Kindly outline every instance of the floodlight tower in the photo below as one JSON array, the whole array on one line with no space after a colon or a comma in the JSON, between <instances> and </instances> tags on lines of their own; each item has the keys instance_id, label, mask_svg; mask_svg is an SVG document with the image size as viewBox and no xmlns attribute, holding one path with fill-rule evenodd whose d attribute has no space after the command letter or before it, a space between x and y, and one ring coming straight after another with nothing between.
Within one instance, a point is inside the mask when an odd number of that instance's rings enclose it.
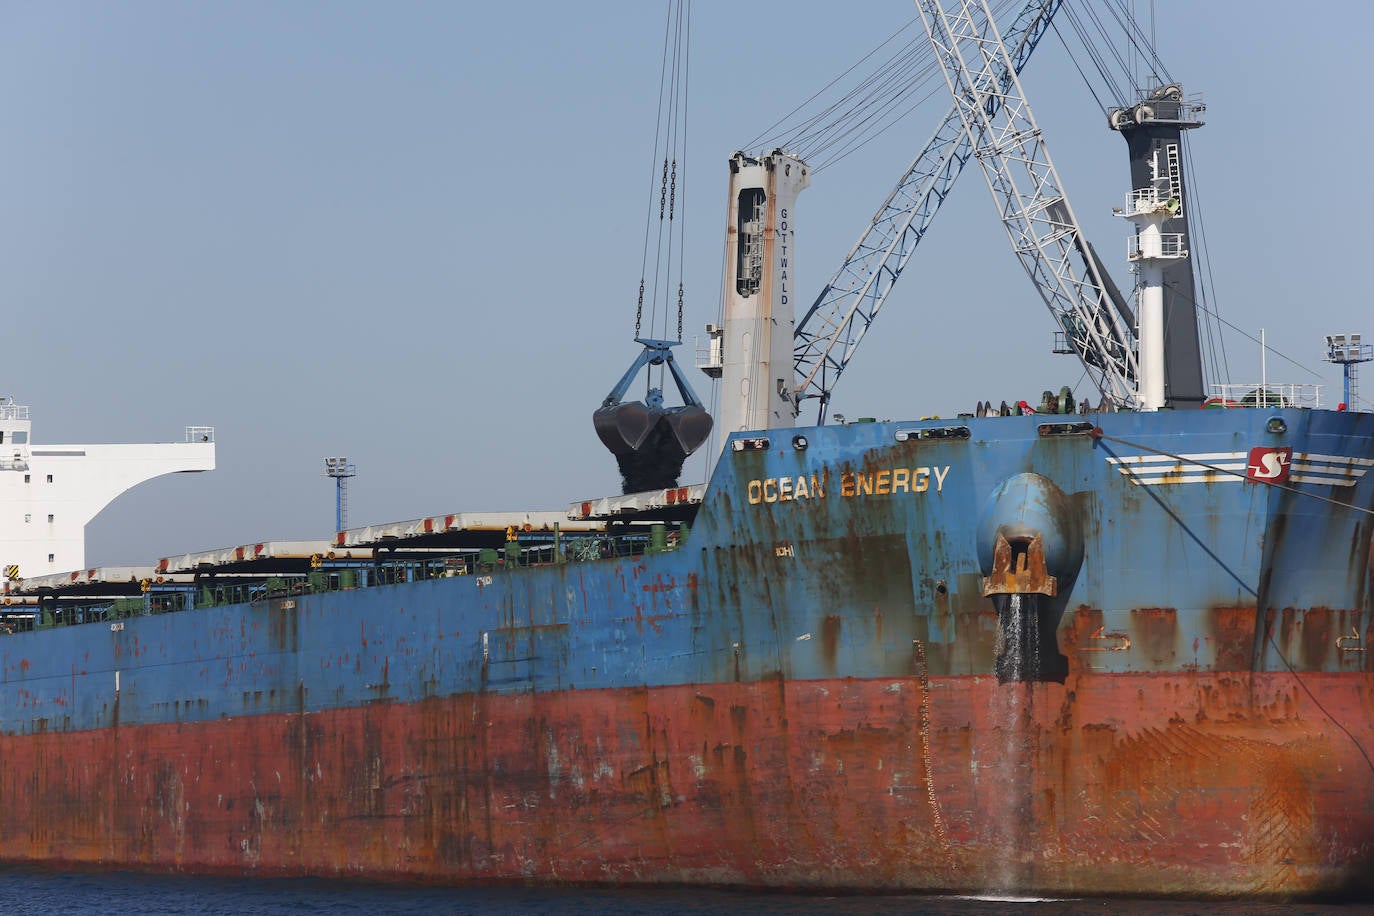
<instances>
[{"instance_id":1,"label":"floodlight tower","mask_svg":"<svg viewBox=\"0 0 1374 916\"><path fill-rule=\"evenodd\" d=\"M1359 363L1374 360L1374 345L1362 344L1360 334L1328 335L1325 338L1328 350L1323 360L1342 365L1343 369L1343 402L1347 409L1353 408L1353 400L1356 396L1357 388L1357 367Z\"/></svg>"},{"instance_id":2,"label":"floodlight tower","mask_svg":"<svg viewBox=\"0 0 1374 916\"><path fill-rule=\"evenodd\" d=\"M348 461L347 457L325 457L325 475L336 480L336 531L345 531L346 509L346 480L356 475L356 466Z\"/></svg>"}]
</instances>

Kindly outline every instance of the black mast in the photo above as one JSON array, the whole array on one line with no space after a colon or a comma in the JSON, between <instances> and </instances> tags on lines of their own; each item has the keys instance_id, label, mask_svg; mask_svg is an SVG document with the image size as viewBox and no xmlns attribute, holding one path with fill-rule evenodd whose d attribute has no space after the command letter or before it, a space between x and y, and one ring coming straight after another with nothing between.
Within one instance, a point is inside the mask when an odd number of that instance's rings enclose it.
<instances>
[{"instance_id":1,"label":"black mast","mask_svg":"<svg viewBox=\"0 0 1374 916\"><path fill-rule=\"evenodd\" d=\"M1128 143L1131 168L1131 187L1136 190L1154 188L1161 199L1174 198L1182 203L1177 215L1162 225L1163 232L1182 234L1182 250L1192 252L1188 216L1189 208L1182 166L1182 131L1202 125L1197 116L1203 108L1184 101L1181 86L1174 84L1158 87L1133 107L1111 111L1110 126L1121 133ZM1191 257L1177 259L1163 269L1165 376L1165 404L1169 409L1199 408L1207 397L1203 376L1192 261Z\"/></svg>"}]
</instances>

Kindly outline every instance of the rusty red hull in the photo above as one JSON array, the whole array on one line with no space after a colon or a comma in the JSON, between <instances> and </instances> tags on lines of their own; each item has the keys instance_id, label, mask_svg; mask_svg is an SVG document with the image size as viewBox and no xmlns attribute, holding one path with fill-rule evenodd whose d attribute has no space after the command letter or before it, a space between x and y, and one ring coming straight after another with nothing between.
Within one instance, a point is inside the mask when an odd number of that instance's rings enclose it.
<instances>
[{"instance_id":1,"label":"rusty red hull","mask_svg":"<svg viewBox=\"0 0 1374 916\"><path fill-rule=\"evenodd\" d=\"M1286 896L1358 888L1374 848L1374 770L1356 745L1373 741L1374 683L1370 676L1268 674L1074 675L1064 684L1000 684L992 677L925 678L907 677L464 696L318 712L0 738L0 820L8 860L229 873L356 875L399 880L659 883L690 882L789 888L1038 890L1043 892ZM1353 736L1336 723L1359 723Z\"/></svg>"}]
</instances>

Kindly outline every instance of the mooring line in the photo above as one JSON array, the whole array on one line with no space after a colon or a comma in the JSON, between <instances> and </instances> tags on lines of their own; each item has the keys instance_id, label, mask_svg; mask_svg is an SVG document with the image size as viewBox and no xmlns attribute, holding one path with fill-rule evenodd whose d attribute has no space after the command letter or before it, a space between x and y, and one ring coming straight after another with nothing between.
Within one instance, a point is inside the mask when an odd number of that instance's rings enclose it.
<instances>
[{"instance_id":1,"label":"mooring line","mask_svg":"<svg viewBox=\"0 0 1374 916\"><path fill-rule=\"evenodd\" d=\"M1255 479L1246 474L1155 448L1139 443L1106 434L1099 426L1095 426L1090 434L1094 442L1105 440L1204 468L1212 472L1229 475L1246 481L1260 484L1369 515L1374 515L1374 510L1368 509L1297 488L1280 482Z\"/></svg>"},{"instance_id":2,"label":"mooring line","mask_svg":"<svg viewBox=\"0 0 1374 916\"><path fill-rule=\"evenodd\" d=\"M1322 714L1349 739L1365 762L1370 771L1374 774L1374 761L1358 738L1327 709L1289 661L1273 637L1273 629L1260 619L1259 592L1243 580L1194 534L1182 520L1129 465L1119 464L1136 485L1147 487L1150 494L1181 527L1238 582L1256 598L1256 627L1264 625L1266 640L1293 679ZM1203 467L1218 472L1250 480L1246 475L1120 438L1107 435L1100 427L1094 427L1091 435L1094 442L1105 440ZM1329 502L1342 507L1373 515L1373 511L1268 481L1253 481L1301 495ZM1108 453L1118 457L1111 449L1107 448Z\"/></svg>"}]
</instances>

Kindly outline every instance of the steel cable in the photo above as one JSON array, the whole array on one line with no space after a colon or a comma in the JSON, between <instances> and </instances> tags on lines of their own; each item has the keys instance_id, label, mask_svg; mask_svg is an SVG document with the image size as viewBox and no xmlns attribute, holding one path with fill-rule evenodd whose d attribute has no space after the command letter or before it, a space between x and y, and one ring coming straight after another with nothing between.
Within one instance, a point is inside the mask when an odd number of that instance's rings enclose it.
<instances>
[{"instance_id":1,"label":"steel cable","mask_svg":"<svg viewBox=\"0 0 1374 916\"><path fill-rule=\"evenodd\" d=\"M1265 634L1267 644L1271 647L1288 672L1323 715L1349 739L1364 760L1370 771L1374 773L1374 761L1356 736L1328 710L1289 661L1274 639L1272 629L1266 625ZM1248 480L1248 476L1199 461L1107 434L1096 425L1090 435L1095 445L1104 441L1111 442L1203 467L1215 472L1239 477ZM1369 515L1374 515L1374 511L1301 491L1274 481L1254 481L1289 492L1326 502ZM1147 490L1172 518L1220 564L1220 559L1190 531L1152 488ZM1256 626L1260 626L1258 605L1259 591L1237 575L1222 563L1223 568L1244 588L1254 596L1257 602ZM1146 486L1129 466L1119 464L1138 486ZM1108 447L1102 446L1109 455L1120 457Z\"/></svg>"}]
</instances>

